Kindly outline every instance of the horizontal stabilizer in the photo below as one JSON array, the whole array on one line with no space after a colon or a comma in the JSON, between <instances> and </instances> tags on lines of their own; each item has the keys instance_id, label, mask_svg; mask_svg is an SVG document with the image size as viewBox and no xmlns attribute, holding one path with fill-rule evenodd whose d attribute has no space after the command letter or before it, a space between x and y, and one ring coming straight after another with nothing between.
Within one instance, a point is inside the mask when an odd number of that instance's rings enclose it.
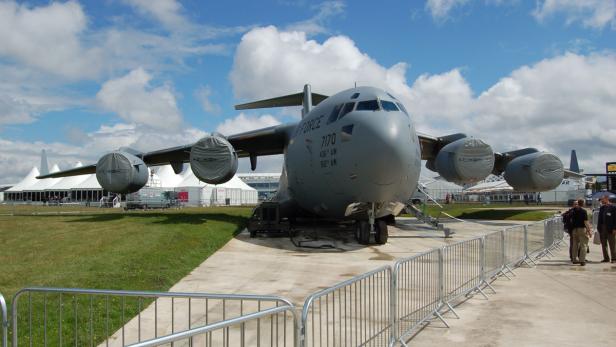
<instances>
[{"instance_id":1,"label":"horizontal stabilizer","mask_svg":"<svg viewBox=\"0 0 616 347\"><path fill-rule=\"evenodd\" d=\"M37 179L54 178L59 178L63 177L83 175L88 174L92 174L96 173L96 163L91 165L79 167L72 169L61 171L56 172L45 175L38 176Z\"/></svg>"},{"instance_id":2,"label":"horizontal stabilizer","mask_svg":"<svg viewBox=\"0 0 616 347\"><path fill-rule=\"evenodd\" d=\"M577 172L565 169L564 172L564 178L571 178L578 179L583 178L586 176L583 174L581 174Z\"/></svg>"},{"instance_id":3,"label":"horizontal stabilizer","mask_svg":"<svg viewBox=\"0 0 616 347\"><path fill-rule=\"evenodd\" d=\"M238 110L254 109L263 108L284 107L293 106L303 106L303 101L304 93L298 93L289 95L263 100L246 103L238 105L235 105L235 109ZM317 105L324 100L328 98L328 96L316 93L311 93L312 99L312 106Z\"/></svg>"}]
</instances>

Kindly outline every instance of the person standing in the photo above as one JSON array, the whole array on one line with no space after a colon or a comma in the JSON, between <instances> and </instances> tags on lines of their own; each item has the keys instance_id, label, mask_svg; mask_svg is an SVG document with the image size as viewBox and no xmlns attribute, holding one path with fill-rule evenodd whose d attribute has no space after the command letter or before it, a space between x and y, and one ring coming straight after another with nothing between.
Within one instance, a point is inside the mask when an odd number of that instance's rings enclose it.
<instances>
[{"instance_id":1,"label":"person standing","mask_svg":"<svg viewBox=\"0 0 616 347\"><path fill-rule=\"evenodd\" d=\"M603 256L602 262L610 262L610 254L611 256L611 262L616 264L616 206L611 204L607 195L605 195L600 198L601 204L598 220L597 227L600 234L600 238ZM608 245L609 247L609 256L608 253Z\"/></svg>"},{"instance_id":2,"label":"person standing","mask_svg":"<svg viewBox=\"0 0 616 347\"><path fill-rule=\"evenodd\" d=\"M574 260L573 253L573 233L572 214L575 208L578 207L578 202L579 201L575 200L572 207L564 213L562 215L565 231L569 236L570 240L569 245L569 252L570 260L572 261Z\"/></svg>"},{"instance_id":3,"label":"person standing","mask_svg":"<svg viewBox=\"0 0 616 347\"><path fill-rule=\"evenodd\" d=\"M578 255L579 257L579 264L584 267L586 263L586 257L589 238L590 238L592 229L588 220L588 216L587 211L583 208L584 204L584 199L578 199L578 206L573 208L571 215L571 221L573 229L572 236L573 234L573 245L572 250L573 254L573 264L577 264Z\"/></svg>"}]
</instances>

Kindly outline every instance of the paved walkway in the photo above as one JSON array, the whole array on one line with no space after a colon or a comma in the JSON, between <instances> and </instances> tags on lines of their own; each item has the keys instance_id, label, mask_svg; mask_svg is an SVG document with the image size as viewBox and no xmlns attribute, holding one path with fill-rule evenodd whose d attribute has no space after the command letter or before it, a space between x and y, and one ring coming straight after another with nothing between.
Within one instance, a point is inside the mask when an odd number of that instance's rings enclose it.
<instances>
[{"instance_id":1,"label":"paved walkway","mask_svg":"<svg viewBox=\"0 0 616 347\"><path fill-rule=\"evenodd\" d=\"M352 232L344 231L305 230L302 237L291 240L287 237L272 237L262 236L252 239L245 231L233 239L170 289L174 292L275 295L286 297L298 306L302 305L307 296L317 291L384 265L392 265L396 259L413 255L449 243L455 242L498 230L516 223L507 221L472 223L451 222L446 224L456 232L453 238L444 239L442 231L436 231L427 227L413 218L400 218L396 227L390 227L389 243L382 245L363 246L356 243ZM171 304L159 299L157 329L158 336L171 332ZM154 337L151 321L154 317L154 306L142 311L141 339ZM134 319L125 325L125 341L137 341L138 321ZM185 317L186 306L176 301L174 308L175 317ZM193 323L203 323L203 312L194 310L191 314ZM121 331L117 331L110 339L110 345L115 346L121 342ZM180 331L188 327L175 324L174 331ZM309 248L295 246L300 242ZM211 312L217 307L210 307ZM215 319L210 312L210 319ZM318 240L313 240L316 235Z\"/></svg>"},{"instance_id":2,"label":"paved walkway","mask_svg":"<svg viewBox=\"0 0 616 347\"><path fill-rule=\"evenodd\" d=\"M493 283L497 294L488 294L489 300L476 296L462 304L456 309L461 318L456 320L451 314L445 315L451 328L446 330L440 322L433 322L417 334L411 341L412 346L454 345L462 346L616 346L616 264L598 263L602 259L599 246L591 245L590 262L584 267L573 265L568 261L568 250L565 246L550 259L545 257L536 268L519 268L515 270L516 276L513 280L499 279Z\"/></svg>"}]
</instances>

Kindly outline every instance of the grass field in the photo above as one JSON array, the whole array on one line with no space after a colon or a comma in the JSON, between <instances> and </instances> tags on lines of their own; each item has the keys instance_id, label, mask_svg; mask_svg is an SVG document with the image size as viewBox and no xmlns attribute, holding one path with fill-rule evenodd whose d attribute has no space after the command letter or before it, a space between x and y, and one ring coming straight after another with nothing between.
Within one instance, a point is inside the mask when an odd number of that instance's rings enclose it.
<instances>
[{"instance_id":1,"label":"grass field","mask_svg":"<svg viewBox=\"0 0 616 347\"><path fill-rule=\"evenodd\" d=\"M441 211L445 212L454 217L462 219L500 220L538 221L549 217L554 214L554 210L538 210L534 208L525 208L525 205L517 205L511 208L513 206L506 204L492 205L488 206L479 204L454 204L450 205L443 205L443 209L435 205L427 205L427 213L436 218ZM555 206L545 206L552 209ZM564 211L566 207L561 208Z\"/></svg>"},{"instance_id":2,"label":"grass field","mask_svg":"<svg viewBox=\"0 0 616 347\"><path fill-rule=\"evenodd\" d=\"M70 214L54 215L32 215L6 216L0 211L0 291L9 302L14 293L21 288L29 286L71 287L107 289L166 291L243 229L251 212L251 208L206 208L159 211L137 211L125 213L104 209L92 209L89 213L82 208L78 214L65 209L60 211ZM36 213L52 212L57 211L51 206L47 211L38 206ZM122 322L116 319L114 325L121 326ZM28 213L23 206L20 213Z\"/></svg>"}]
</instances>

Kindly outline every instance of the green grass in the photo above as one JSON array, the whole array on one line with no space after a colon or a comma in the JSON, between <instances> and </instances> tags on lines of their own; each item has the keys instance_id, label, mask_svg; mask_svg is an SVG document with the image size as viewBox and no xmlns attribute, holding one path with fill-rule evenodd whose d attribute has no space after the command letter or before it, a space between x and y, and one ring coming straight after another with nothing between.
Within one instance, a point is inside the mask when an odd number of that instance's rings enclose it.
<instances>
[{"instance_id":1,"label":"green grass","mask_svg":"<svg viewBox=\"0 0 616 347\"><path fill-rule=\"evenodd\" d=\"M554 211L549 211L533 209L507 209L511 207L509 204L490 205L489 207L481 204L455 204L451 205L443 205L443 210L435 205L427 205L427 213L436 218L441 210L457 218L464 219L501 220L536 221L547 218L553 215ZM519 205L518 208L525 205Z\"/></svg>"},{"instance_id":2,"label":"green grass","mask_svg":"<svg viewBox=\"0 0 616 347\"><path fill-rule=\"evenodd\" d=\"M69 287L111 289L165 291L225 244L244 227L252 208L201 208L192 209L122 213L105 209L69 215L40 215L0 216L0 291L9 302L14 293L21 288L30 286ZM113 306L113 324L116 328L123 324L118 305ZM131 314L137 312L137 302L127 309L124 322L131 318ZM62 334L71 337L71 321L66 321ZM55 334L51 334L47 343L56 345ZM43 303L34 301L35 309L41 309ZM105 338L98 330L95 335L100 340ZM51 323L56 312L48 312ZM60 300L51 296L48 300ZM20 333L20 341L26 343ZM21 212L28 213L23 206ZM79 305L79 311L86 308ZM45 211L38 207L37 212ZM71 320L68 316L62 320ZM95 306L103 305L95 302Z\"/></svg>"}]
</instances>

